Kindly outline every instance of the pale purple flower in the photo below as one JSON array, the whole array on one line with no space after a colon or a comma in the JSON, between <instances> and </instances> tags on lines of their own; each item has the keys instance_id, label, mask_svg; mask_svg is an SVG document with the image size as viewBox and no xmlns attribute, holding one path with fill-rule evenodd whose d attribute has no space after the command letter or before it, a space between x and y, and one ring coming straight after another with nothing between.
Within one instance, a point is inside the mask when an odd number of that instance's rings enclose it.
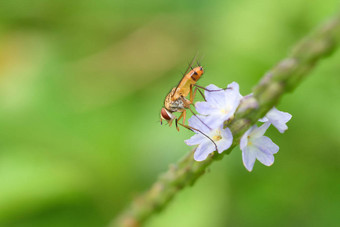
<instances>
[{"instance_id":1,"label":"pale purple flower","mask_svg":"<svg viewBox=\"0 0 340 227\"><path fill-rule=\"evenodd\" d=\"M272 124L273 124L274 127L277 128L280 133L282 133L286 130L288 129L286 123L291 119L292 115L286 112L284 112L277 110L274 106L265 116L265 117L258 120L261 122L268 122Z\"/></svg>"},{"instance_id":2,"label":"pale purple flower","mask_svg":"<svg viewBox=\"0 0 340 227\"><path fill-rule=\"evenodd\" d=\"M204 124L200 121L201 119L205 124L206 117L202 116L192 116L189 120L189 124L192 128L200 130L201 132L194 130L196 134L189 139L184 141L188 146L198 145L194 154L194 159L197 161L202 161L206 159L210 153L214 152L216 150L215 143L216 144L218 153L222 153L222 152L230 147L232 143L233 139L232 133L229 128L223 129L222 125L216 128L211 129L210 126ZM201 118L200 119L196 118L198 117ZM211 140L215 142L214 144ZM205 135L201 134L204 133Z\"/></svg>"},{"instance_id":3,"label":"pale purple flower","mask_svg":"<svg viewBox=\"0 0 340 227\"><path fill-rule=\"evenodd\" d=\"M195 105L196 111L202 115L207 116L205 122L212 128L216 128L222 126L223 122L232 118L242 98L241 94L239 92L239 86L236 82L232 82L234 83L229 84L227 89L224 90L212 84L207 86L206 89L214 91L208 92L210 91L205 90L205 94L206 102L197 102Z\"/></svg>"},{"instance_id":4,"label":"pale purple flower","mask_svg":"<svg viewBox=\"0 0 340 227\"><path fill-rule=\"evenodd\" d=\"M272 142L272 140L264 135L271 123L267 122L262 125L262 126L258 127L255 125L250 128L242 137L240 141L240 147L242 151L242 157L244 165L248 171L252 171L256 158L264 165L269 166L273 164L274 160L273 154L278 152L279 148L276 144Z\"/></svg>"}]
</instances>

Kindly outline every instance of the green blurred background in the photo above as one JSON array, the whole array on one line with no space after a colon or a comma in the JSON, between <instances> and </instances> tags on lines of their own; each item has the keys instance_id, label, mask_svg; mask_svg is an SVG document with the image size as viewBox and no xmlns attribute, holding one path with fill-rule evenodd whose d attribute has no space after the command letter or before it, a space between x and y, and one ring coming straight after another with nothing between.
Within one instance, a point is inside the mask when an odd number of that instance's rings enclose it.
<instances>
[{"instance_id":1,"label":"green blurred background","mask_svg":"<svg viewBox=\"0 0 340 227\"><path fill-rule=\"evenodd\" d=\"M160 173L191 149L182 142L192 134L184 129L179 133L174 129L159 123L159 113L167 92L176 85L188 63L198 51L206 73L198 83L203 86L213 83L222 87L235 80L240 84L242 95L248 94L264 73L287 54L292 45L317 25L339 10L339 0L252 0L176 1L71 0L48 1L40 0L0 0L0 226L11 227L48 226L104 226L137 195L148 188ZM281 148L272 167L266 167L257 162L250 174L242 164L241 152L238 148L219 162L214 163L194 187L183 190L163 212L153 217L146 223L146 227L230 226L337 226L340 221L340 184L339 179L340 163L340 90L340 51L322 62L296 90L283 98L278 108L293 115L288 131L282 135L272 128L267 133Z\"/></svg>"}]
</instances>

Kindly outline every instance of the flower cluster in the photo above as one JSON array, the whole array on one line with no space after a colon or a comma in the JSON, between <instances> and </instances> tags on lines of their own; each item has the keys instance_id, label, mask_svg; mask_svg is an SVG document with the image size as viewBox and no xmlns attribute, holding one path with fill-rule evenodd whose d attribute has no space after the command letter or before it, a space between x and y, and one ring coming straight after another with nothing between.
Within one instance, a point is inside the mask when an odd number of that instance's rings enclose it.
<instances>
[{"instance_id":1,"label":"flower cluster","mask_svg":"<svg viewBox=\"0 0 340 227\"><path fill-rule=\"evenodd\" d=\"M232 82L226 89L222 89L214 85L207 86L204 93L206 102L196 102L195 107L199 115L192 116L189 120L189 125L196 134L189 139L185 141L189 146L198 145L194 155L195 161L203 161L212 153L216 150L221 153L232 145L233 139L233 135L228 127L223 127L225 123L232 119L237 108L243 98L248 98L250 95L243 97L239 91L239 86L236 82ZM274 106L264 117L258 121L264 123L260 126L254 125L243 135L240 141L240 147L242 151L242 157L244 165L248 171L252 171L256 159L266 166L272 165L274 161L274 154L278 152L279 148L272 140L264 135L264 134L271 124L282 133L288 129L286 123L293 117L288 113L277 110Z\"/></svg>"}]
</instances>

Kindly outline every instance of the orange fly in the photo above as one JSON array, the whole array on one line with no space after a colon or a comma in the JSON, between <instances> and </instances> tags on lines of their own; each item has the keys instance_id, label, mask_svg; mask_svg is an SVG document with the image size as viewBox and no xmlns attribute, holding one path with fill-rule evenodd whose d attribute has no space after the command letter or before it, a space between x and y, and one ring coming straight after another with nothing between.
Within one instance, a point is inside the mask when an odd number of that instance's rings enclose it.
<instances>
[{"instance_id":1,"label":"orange fly","mask_svg":"<svg viewBox=\"0 0 340 227\"><path fill-rule=\"evenodd\" d=\"M192 127L185 125L186 115L186 110L189 109L205 126L209 128L192 110L189 105L193 105L193 103L197 90L198 90L205 100L204 94L197 88L200 88L206 90L205 88L200 86L196 85L196 82L200 79L204 72L203 68L198 62L198 66L192 69L192 65L195 59L194 59L185 72L183 77L177 86L172 89L166 97L164 102L164 106L161 110L160 116L161 124L163 119L168 122L170 127L175 119L176 129L179 131L178 123L179 124L186 128L190 130L199 132L211 140L215 144L216 150L217 148L215 142L201 131ZM172 113L179 112L181 113L178 118ZM182 119L182 125L179 121ZM186 97L190 95L188 100ZM209 91L216 91L214 90L208 90Z\"/></svg>"},{"instance_id":2,"label":"orange fly","mask_svg":"<svg viewBox=\"0 0 340 227\"><path fill-rule=\"evenodd\" d=\"M176 122L176 127L179 132L179 129L177 123L183 117L183 124L185 124L186 114L186 109L190 109L190 105L193 104L193 100L195 96L197 89L193 92L193 87L203 74L204 72L202 65L197 67L193 68L186 75L185 73L183 77L177 86L172 89L166 97L164 102L164 106L161 111L161 122L162 124L162 119L167 121L171 127L173 120L177 121ZM172 114L175 112L182 112L178 119L175 115ZM190 99L185 98L190 94Z\"/></svg>"}]
</instances>

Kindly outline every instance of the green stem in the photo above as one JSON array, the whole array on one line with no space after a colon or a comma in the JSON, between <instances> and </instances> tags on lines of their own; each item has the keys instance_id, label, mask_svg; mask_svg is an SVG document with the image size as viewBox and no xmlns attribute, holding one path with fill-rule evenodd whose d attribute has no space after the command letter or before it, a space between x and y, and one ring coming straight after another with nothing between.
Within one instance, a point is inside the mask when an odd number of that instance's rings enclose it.
<instances>
[{"instance_id":1,"label":"green stem","mask_svg":"<svg viewBox=\"0 0 340 227\"><path fill-rule=\"evenodd\" d=\"M175 164L171 165L168 171L160 176L151 188L139 197L135 199L127 210L111 223L111 226L132 227L140 226L145 221L152 215L166 207L167 203L184 187L193 185L196 180L204 174L206 167L215 161L223 158L225 154L229 154L232 150L238 144L241 137L246 130L254 124L269 111L272 107L278 103L282 95L293 90L317 63L320 59L328 56L331 52L335 51L340 41L340 16L338 15L299 42L288 57L280 62L269 71L253 89L253 96L243 100L235 114L235 117L228 125L234 137L233 145L227 150L220 154L216 152L209 156L205 161L199 162L194 161L193 156L193 152L191 152Z\"/></svg>"}]
</instances>

